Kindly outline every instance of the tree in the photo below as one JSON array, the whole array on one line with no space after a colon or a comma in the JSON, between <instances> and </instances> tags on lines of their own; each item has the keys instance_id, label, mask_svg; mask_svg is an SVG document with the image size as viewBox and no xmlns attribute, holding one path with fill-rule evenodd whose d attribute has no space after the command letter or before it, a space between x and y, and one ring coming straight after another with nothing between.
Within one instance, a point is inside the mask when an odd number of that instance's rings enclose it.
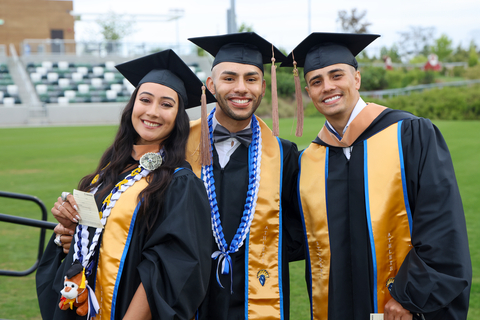
<instances>
[{"instance_id":1,"label":"tree","mask_svg":"<svg viewBox=\"0 0 480 320\"><path fill-rule=\"evenodd\" d=\"M452 44L452 40L445 34L442 34L439 38L435 40L435 44L431 47L431 52L436 54L438 57L439 61L445 61L447 57L449 57L453 52Z\"/></svg>"},{"instance_id":2,"label":"tree","mask_svg":"<svg viewBox=\"0 0 480 320\"><path fill-rule=\"evenodd\" d=\"M473 67L477 65L479 61L479 58L477 53L476 48L473 42L472 42L470 46L468 61L468 65L469 67Z\"/></svg>"},{"instance_id":3,"label":"tree","mask_svg":"<svg viewBox=\"0 0 480 320\"><path fill-rule=\"evenodd\" d=\"M238 31L239 33L244 32L254 32L253 27L245 24L246 23L242 23L238 29Z\"/></svg>"},{"instance_id":4,"label":"tree","mask_svg":"<svg viewBox=\"0 0 480 320\"><path fill-rule=\"evenodd\" d=\"M410 26L410 30L403 32L399 32L401 40L399 42L399 53L403 60L408 61L413 57L417 55L422 54L426 56L429 54L430 48L433 41L433 34L435 31L435 27Z\"/></svg>"},{"instance_id":5,"label":"tree","mask_svg":"<svg viewBox=\"0 0 480 320\"><path fill-rule=\"evenodd\" d=\"M345 9L338 12L338 16L337 21L340 21L342 31L344 32L361 34L368 33L368 27L372 24L366 21L362 21L365 17L367 12L365 11L357 13L357 8L352 8L350 16Z\"/></svg>"},{"instance_id":6,"label":"tree","mask_svg":"<svg viewBox=\"0 0 480 320\"><path fill-rule=\"evenodd\" d=\"M119 15L113 12L111 12L96 21L100 28L100 32L104 39L108 41L115 41L120 40L127 36L135 32L134 27L135 22L132 20L125 20L122 15Z\"/></svg>"},{"instance_id":7,"label":"tree","mask_svg":"<svg viewBox=\"0 0 480 320\"><path fill-rule=\"evenodd\" d=\"M454 51L452 55L451 60L454 62L464 62L468 61L469 52L466 50L459 44L457 48Z\"/></svg>"},{"instance_id":8,"label":"tree","mask_svg":"<svg viewBox=\"0 0 480 320\"><path fill-rule=\"evenodd\" d=\"M392 62L396 63L400 63L401 62L401 58L399 52L398 46L395 44L393 44L391 48L383 47L382 46L381 51L380 53L381 57L390 57Z\"/></svg>"}]
</instances>

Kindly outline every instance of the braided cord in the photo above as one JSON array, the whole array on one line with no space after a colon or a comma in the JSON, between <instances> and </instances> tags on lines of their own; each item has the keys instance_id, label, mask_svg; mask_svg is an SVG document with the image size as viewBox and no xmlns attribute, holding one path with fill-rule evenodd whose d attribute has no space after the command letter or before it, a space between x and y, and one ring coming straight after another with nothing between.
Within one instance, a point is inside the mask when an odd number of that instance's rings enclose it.
<instances>
[{"instance_id":1,"label":"braided cord","mask_svg":"<svg viewBox=\"0 0 480 320\"><path fill-rule=\"evenodd\" d=\"M88 227L85 225L78 224L76 228L75 236L74 257L73 261L78 260L86 270L86 276L90 275L92 270L93 265L90 261L95 252L100 237L103 231L103 228L96 228L90 247L88 246L89 240L89 236ZM117 201L126 190L136 182L149 175L150 171L140 165L121 181L117 183L110 193L103 202L100 212L101 220L101 224L105 226L108 218ZM164 149L159 151L162 158L165 156ZM90 192L94 194L98 191L98 187Z\"/></svg>"},{"instance_id":2,"label":"braided cord","mask_svg":"<svg viewBox=\"0 0 480 320\"><path fill-rule=\"evenodd\" d=\"M256 116L252 115L252 141L249 147L248 155L249 177L249 182L243 214L240 224L232 241L229 248L226 242L224 235L219 212L215 189L215 183L212 162L207 166L202 166L202 176L209 200L211 209L211 218L213 235L219 249L212 254L213 259L218 259L216 277L220 286L224 288L219 279L219 270L223 274L231 274L232 281L232 261L230 255L238 251L243 244L249 232L254 215L257 201L260 178L260 174L262 147L261 132ZM210 153L213 160L213 132L212 121L215 111L215 107L208 116L209 136L211 144L210 149Z\"/></svg>"}]
</instances>

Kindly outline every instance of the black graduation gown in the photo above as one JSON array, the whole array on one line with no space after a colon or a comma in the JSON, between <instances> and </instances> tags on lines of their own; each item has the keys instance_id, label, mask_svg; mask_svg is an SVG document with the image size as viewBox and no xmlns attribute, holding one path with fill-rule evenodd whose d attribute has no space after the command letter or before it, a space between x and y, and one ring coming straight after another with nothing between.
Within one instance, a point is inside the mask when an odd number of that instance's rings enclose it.
<instances>
[{"instance_id":1,"label":"black graduation gown","mask_svg":"<svg viewBox=\"0 0 480 320\"><path fill-rule=\"evenodd\" d=\"M419 118L402 111L387 109L379 115L354 143L350 160L346 159L342 148L330 146L327 190L329 235L331 250L331 269L329 287L329 319L368 319L373 309L373 273L365 207L363 168L364 140L403 118L402 133L402 143L405 166L408 198L413 216L412 241L413 248L406 257L396 277L391 293L393 298L414 314L419 313L424 315L426 319L466 319L467 313L472 273L463 208L449 151L439 130L427 119ZM317 137L313 142L322 145L329 146Z\"/></svg>"},{"instance_id":2,"label":"black graduation gown","mask_svg":"<svg viewBox=\"0 0 480 320\"><path fill-rule=\"evenodd\" d=\"M210 208L203 182L195 176L193 172L187 169L182 169L175 174L165 194L164 207L162 212L148 235L140 229L140 222L136 223L121 279L116 306L115 319L123 318L140 283L144 286L153 319L191 319L203 299L207 289L211 266L210 250L213 240L211 235L210 216ZM48 244L36 273L37 291L40 308L43 319L86 319L76 315L75 310L59 310L60 291L63 287L64 275L72 263L73 249L67 255L53 242L54 234ZM95 282L93 273L87 280L93 289ZM89 227L90 239L93 237L94 229ZM185 161L185 168L190 166ZM129 172L121 176L126 176Z\"/></svg>"},{"instance_id":3,"label":"black graduation gown","mask_svg":"<svg viewBox=\"0 0 480 320\"><path fill-rule=\"evenodd\" d=\"M231 156L229 161L223 169L219 165L218 155L214 147L213 158L213 169L215 181L215 187L220 217L226 242L229 246L240 223L245 204L248 185L248 148L241 144ZM289 319L289 275L288 262L303 259L303 229L298 208L294 202L295 198L296 179L298 172L298 153L296 145L286 140L281 139L283 150L283 160L284 160L282 197L283 227L282 260L284 304L284 319ZM245 319L245 247L241 246L239 251L231 255L233 263L233 294L230 294L230 274L224 275L220 274L220 280L224 288L220 287L216 280L217 262L214 259L211 271L209 287L206 297L199 310L199 320L236 320ZM218 247L214 240L211 252L217 251Z\"/></svg>"}]
</instances>

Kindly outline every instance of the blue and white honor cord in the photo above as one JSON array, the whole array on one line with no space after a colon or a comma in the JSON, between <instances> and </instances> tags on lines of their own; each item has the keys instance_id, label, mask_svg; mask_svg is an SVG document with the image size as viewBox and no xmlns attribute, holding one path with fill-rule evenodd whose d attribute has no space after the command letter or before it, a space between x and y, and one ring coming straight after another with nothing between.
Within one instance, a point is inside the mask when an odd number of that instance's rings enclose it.
<instances>
[{"instance_id":1,"label":"blue and white honor cord","mask_svg":"<svg viewBox=\"0 0 480 320\"><path fill-rule=\"evenodd\" d=\"M76 228L73 262L74 261L78 260L85 269L85 275L88 276L91 274L94 264L92 258L95 252L100 236L103 232L103 228L96 228L95 233L93 237L92 242L89 247L89 237L88 226L78 224ZM123 192L124 192L136 182L149 175L151 171L141 166L139 166L114 187L106 199L110 197L110 201L104 201L100 212L102 213L101 222L104 227L113 208ZM89 315L88 319L98 313L98 303L92 289L87 284L89 292ZM90 192L94 194L98 191L98 186ZM163 159L164 153L163 148L160 153ZM90 304L94 308L90 309Z\"/></svg>"},{"instance_id":2,"label":"blue and white honor cord","mask_svg":"<svg viewBox=\"0 0 480 320\"><path fill-rule=\"evenodd\" d=\"M225 240L216 198L215 187L215 183L212 164L202 167L202 178L204 182L209 200L211 209L211 218L213 235L219 249L212 254L213 259L218 259L216 276L218 284L223 288L219 276L220 268L222 274L230 274L231 282L231 293L232 291L233 276L232 267L232 261L230 255L238 251L243 244L250 231L250 227L254 216L258 195L260 179L260 174L262 147L261 130L255 116L253 114L251 123L252 131L252 141L249 146L248 155L249 182L243 214L241 221L229 248ZM211 145L210 153L213 154L213 135L212 120L215 108L209 114L208 120L209 130L209 134Z\"/></svg>"}]
</instances>

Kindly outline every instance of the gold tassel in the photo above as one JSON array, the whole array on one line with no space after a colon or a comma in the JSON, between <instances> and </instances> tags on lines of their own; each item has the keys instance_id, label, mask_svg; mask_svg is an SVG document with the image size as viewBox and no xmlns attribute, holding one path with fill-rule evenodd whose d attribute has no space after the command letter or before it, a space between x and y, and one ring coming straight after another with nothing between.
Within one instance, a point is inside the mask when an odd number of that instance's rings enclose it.
<instances>
[{"instance_id":1,"label":"gold tassel","mask_svg":"<svg viewBox=\"0 0 480 320\"><path fill-rule=\"evenodd\" d=\"M301 87L297 66L297 63L294 58L293 51L292 52L293 62L294 70L293 70L295 86L295 92L297 107L297 122L296 133L295 133L297 137L301 137L303 133L303 128L304 114Z\"/></svg>"},{"instance_id":2,"label":"gold tassel","mask_svg":"<svg viewBox=\"0 0 480 320\"><path fill-rule=\"evenodd\" d=\"M275 136L279 136L279 121L278 104L277 87L276 70L273 44L272 47L272 55L271 62L272 60L271 71L271 83L272 105L272 134Z\"/></svg>"},{"instance_id":3,"label":"gold tassel","mask_svg":"<svg viewBox=\"0 0 480 320\"><path fill-rule=\"evenodd\" d=\"M202 86L201 105L201 129L200 150L201 162L202 166L211 164L210 143L209 135L209 131L207 117L207 106L205 90L206 90L205 86Z\"/></svg>"}]
</instances>

